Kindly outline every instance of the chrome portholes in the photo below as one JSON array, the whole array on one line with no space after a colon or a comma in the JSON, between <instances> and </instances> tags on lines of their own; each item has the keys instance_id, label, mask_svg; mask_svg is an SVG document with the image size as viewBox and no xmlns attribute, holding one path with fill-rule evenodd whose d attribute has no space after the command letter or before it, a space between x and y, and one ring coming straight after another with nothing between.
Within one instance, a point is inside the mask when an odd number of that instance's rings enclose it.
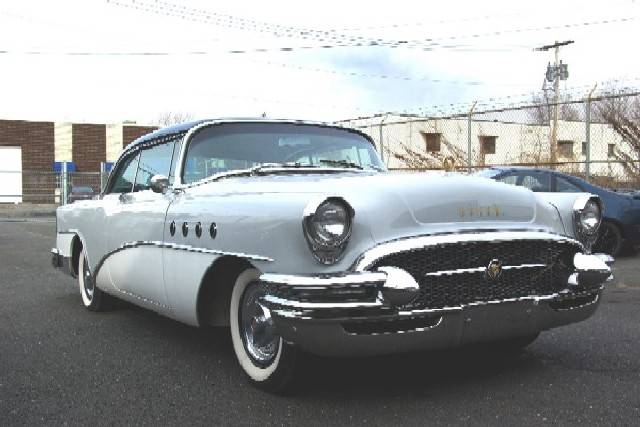
<instances>
[{"instance_id":1,"label":"chrome portholes","mask_svg":"<svg viewBox=\"0 0 640 427\"><path fill-rule=\"evenodd\" d=\"M212 222L209 229L210 238L215 239L217 235L217 226L215 222Z\"/></svg>"},{"instance_id":2,"label":"chrome portholes","mask_svg":"<svg viewBox=\"0 0 640 427\"><path fill-rule=\"evenodd\" d=\"M189 227L187 222L183 222L182 227L182 235L185 237L187 237L189 229Z\"/></svg>"},{"instance_id":3,"label":"chrome portholes","mask_svg":"<svg viewBox=\"0 0 640 427\"><path fill-rule=\"evenodd\" d=\"M176 227L175 221L172 221L169 227L169 231L171 236L173 236L175 235Z\"/></svg>"},{"instance_id":4,"label":"chrome portholes","mask_svg":"<svg viewBox=\"0 0 640 427\"><path fill-rule=\"evenodd\" d=\"M199 222L197 222L195 226L195 233L198 238L200 238L202 234L202 224Z\"/></svg>"}]
</instances>

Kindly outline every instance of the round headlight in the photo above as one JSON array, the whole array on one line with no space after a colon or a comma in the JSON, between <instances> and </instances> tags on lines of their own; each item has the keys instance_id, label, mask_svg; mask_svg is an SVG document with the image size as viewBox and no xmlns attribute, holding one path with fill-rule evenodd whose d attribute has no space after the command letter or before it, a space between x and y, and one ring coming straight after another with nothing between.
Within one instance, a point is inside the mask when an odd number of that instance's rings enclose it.
<instances>
[{"instance_id":1,"label":"round headlight","mask_svg":"<svg viewBox=\"0 0 640 427\"><path fill-rule=\"evenodd\" d=\"M342 243L349 231L350 227L350 216L345 206L335 202L327 201L318 207L317 211L310 220L310 224L312 228L312 236L319 246L336 246Z\"/></svg>"},{"instance_id":2,"label":"round headlight","mask_svg":"<svg viewBox=\"0 0 640 427\"><path fill-rule=\"evenodd\" d=\"M316 259L324 264L331 264L338 261L348 241L351 234L353 211L349 205L340 198L330 198L325 200L314 209L313 208L317 205L313 204L307 208L303 221L303 230L310 249Z\"/></svg>"},{"instance_id":3,"label":"round headlight","mask_svg":"<svg viewBox=\"0 0 640 427\"><path fill-rule=\"evenodd\" d=\"M593 200L589 200L586 204L582 210L579 215L580 226L582 227L584 233L591 235L595 234L597 232L601 219L601 213L599 205Z\"/></svg>"},{"instance_id":4,"label":"round headlight","mask_svg":"<svg viewBox=\"0 0 640 427\"><path fill-rule=\"evenodd\" d=\"M598 196L586 194L578 197L575 202L573 208L575 237L585 245L585 249L590 252L592 246L595 242L598 236L598 231L602 218L602 206Z\"/></svg>"}]
</instances>

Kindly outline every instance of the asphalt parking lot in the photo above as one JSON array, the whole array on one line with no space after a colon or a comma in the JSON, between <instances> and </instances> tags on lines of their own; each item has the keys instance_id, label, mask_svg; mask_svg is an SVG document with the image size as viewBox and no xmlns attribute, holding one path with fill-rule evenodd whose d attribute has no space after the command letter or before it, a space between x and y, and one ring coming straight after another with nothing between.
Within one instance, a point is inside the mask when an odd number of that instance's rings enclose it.
<instances>
[{"instance_id":1,"label":"asphalt parking lot","mask_svg":"<svg viewBox=\"0 0 640 427\"><path fill-rule=\"evenodd\" d=\"M73 280L51 269L49 249L54 245L54 222L0 222L0 425L70 424L251 425L322 425L367 424L375 425L488 424L517 425L561 424L636 425L640 424L640 255L621 257L614 268L619 282L607 289L598 312L590 320L543 333L538 340L519 356L505 356L477 349L464 349L454 352L359 359L314 359L309 362L299 394L287 397L273 396L254 389L244 381L225 330L195 329L126 304L108 313L92 313L83 308Z\"/></svg>"}]
</instances>

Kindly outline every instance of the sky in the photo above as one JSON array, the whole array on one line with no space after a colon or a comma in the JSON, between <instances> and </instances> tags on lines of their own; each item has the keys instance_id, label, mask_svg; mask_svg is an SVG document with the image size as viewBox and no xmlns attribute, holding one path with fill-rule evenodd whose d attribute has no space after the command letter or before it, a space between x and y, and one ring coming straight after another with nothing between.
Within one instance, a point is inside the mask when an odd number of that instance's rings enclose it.
<instances>
[{"instance_id":1,"label":"sky","mask_svg":"<svg viewBox=\"0 0 640 427\"><path fill-rule=\"evenodd\" d=\"M0 119L13 119L108 123L128 120L151 125L164 113L184 113L196 118L260 116L331 121L391 112L414 114L463 111L477 100L479 109L523 103L541 89L547 64L554 59L552 51L534 51L535 47L571 39L574 43L560 49L560 58L569 65L569 78L561 84L562 93L576 97L584 96L597 82L599 90L608 86L640 88L640 56L635 45L640 38L640 3L631 0L587 1L539 1L529 3L510 1L408 1L378 2L325 0L321 2L286 1L70 0L2 0L0 7Z\"/></svg>"}]
</instances>

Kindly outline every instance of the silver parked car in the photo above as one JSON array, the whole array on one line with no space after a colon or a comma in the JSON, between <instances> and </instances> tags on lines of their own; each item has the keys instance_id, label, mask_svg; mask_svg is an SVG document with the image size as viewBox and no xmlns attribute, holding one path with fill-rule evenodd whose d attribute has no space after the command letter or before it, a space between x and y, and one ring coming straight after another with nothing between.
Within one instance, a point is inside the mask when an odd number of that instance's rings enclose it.
<instances>
[{"instance_id":1,"label":"silver parked car","mask_svg":"<svg viewBox=\"0 0 640 427\"><path fill-rule=\"evenodd\" d=\"M584 194L536 194L527 189L455 174L387 173L369 137L355 130L310 122L262 120L210 120L168 127L137 139L122 152L100 197L57 208L57 245L53 250L53 264L77 277L82 303L90 310L101 311L114 296L194 326L229 326L234 349L242 369L254 384L275 392L290 384L300 351L332 356L377 354L452 347L491 340L500 346L523 347L544 330L589 318L595 311L605 282L611 278L612 257L589 253L600 224L602 206L598 197Z\"/></svg>"}]
</instances>

